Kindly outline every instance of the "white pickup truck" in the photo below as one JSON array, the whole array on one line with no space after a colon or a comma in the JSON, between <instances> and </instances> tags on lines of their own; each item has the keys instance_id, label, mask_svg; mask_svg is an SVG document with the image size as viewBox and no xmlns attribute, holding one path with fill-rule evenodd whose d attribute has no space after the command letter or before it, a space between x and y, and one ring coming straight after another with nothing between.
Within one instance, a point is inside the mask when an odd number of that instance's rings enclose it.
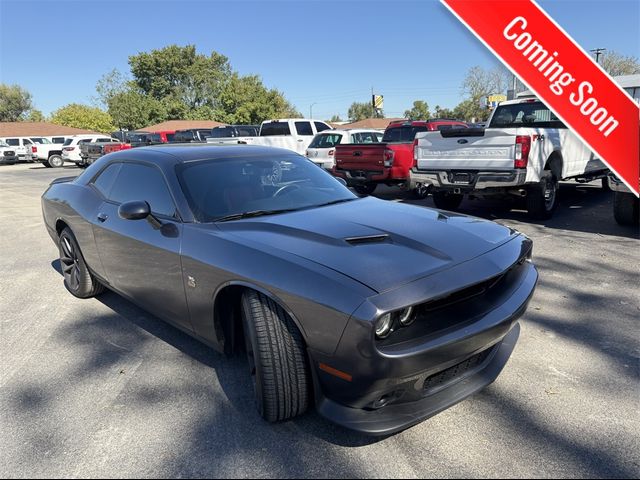
<instances>
[{"instance_id":1,"label":"white pickup truck","mask_svg":"<svg viewBox=\"0 0 640 480\"><path fill-rule=\"evenodd\" d=\"M207 143L212 144L241 144L270 146L288 149L303 155L314 137L319 132L333 128L323 121L306 119L280 119L265 121L261 124L258 136L239 137L207 138Z\"/></svg>"},{"instance_id":2,"label":"white pickup truck","mask_svg":"<svg viewBox=\"0 0 640 480\"><path fill-rule=\"evenodd\" d=\"M537 98L525 98L503 102L494 110L486 128L442 131L418 134L414 143L414 155L415 163L410 176L411 189L421 185L430 187L436 207L454 211L460 204L465 194L476 196L514 195L525 198L527 210L531 217L539 219L551 218L558 203L558 180L574 179L582 183L603 178L603 189L608 187L606 182L607 168L573 132L569 129Z\"/></svg>"}]
</instances>

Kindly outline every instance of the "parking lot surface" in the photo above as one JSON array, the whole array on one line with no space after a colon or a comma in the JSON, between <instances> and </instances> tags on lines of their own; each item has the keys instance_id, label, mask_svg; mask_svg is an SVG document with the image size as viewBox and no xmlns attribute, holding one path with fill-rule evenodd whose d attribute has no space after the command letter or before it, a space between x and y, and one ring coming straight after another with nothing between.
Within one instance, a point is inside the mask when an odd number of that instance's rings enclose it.
<instances>
[{"instance_id":1,"label":"parking lot surface","mask_svg":"<svg viewBox=\"0 0 640 480\"><path fill-rule=\"evenodd\" d=\"M0 271L1 370L0 377L0 476L7 477L467 477L640 477L640 414L639 291L640 242L637 229L618 226L612 216L612 194L594 185L561 184L561 205L552 220L532 223L523 211L500 209L498 202L464 200L462 212L489 218L522 231L534 240L534 260L540 271L539 287L521 323L521 336L509 363L496 382L481 392L413 428L384 439L367 438L328 423L312 411L293 421L273 425L265 423L255 411L245 359L224 357L111 292L90 300L77 300L65 290L57 265L58 252L41 223L40 196L52 178L79 174L77 167L54 169L26 164L0 167ZM406 201L398 190L386 188L375 194L390 201ZM431 199L410 202L432 207Z\"/></svg>"}]
</instances>

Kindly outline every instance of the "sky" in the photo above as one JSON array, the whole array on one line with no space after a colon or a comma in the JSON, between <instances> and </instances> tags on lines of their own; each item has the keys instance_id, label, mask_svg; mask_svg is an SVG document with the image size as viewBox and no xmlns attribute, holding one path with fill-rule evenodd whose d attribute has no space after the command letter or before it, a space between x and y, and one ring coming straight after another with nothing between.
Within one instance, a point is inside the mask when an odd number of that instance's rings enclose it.
<instances>
[{"instance_id":1,"label":"sky","mask_svg":"<svg viewBox=\"0 0 640 480\"><path fill-rule=\"evenodd\" d=\"M198 52L208 54L214 50L227 56L233 68L243 74L259 74L266 86L282 91L304 116L327 119L336 114L346 119L349 106L353 101L368 102L372 91L384 96L384 112L387 117L402 116L415 99L425 100L431 106L454 107L461 99L460 86L468 69L476 65L489 68L499 65L498 60L437 0L353 0L331 1L309 0L252 1L244 0L206 1L132 0L124 2L95 0L73 1L0 0L0 82L20 85L32 93L35 107L47 114L68 103L92 103L95 98L95 85L101 76L115 68L128 73L128 56L173 44L195 44ZM542 0L538 3L586 50L599 47L640 58L640 0Z\"/></svg>"}]
</instances>

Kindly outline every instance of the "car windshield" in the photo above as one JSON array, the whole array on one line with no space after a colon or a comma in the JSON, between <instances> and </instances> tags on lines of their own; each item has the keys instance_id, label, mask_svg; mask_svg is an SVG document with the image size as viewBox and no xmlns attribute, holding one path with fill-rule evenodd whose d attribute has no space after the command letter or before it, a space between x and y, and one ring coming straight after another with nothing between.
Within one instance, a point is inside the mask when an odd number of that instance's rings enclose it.
<instances>
[{"instance_id":1,"label":"car windshield","mask_svg":"<svg viewBox=\"0 0 640 480\"><path fill-rule=\"evenodd\" d=\"M564 128L564 124L541 102L536 101L534 102L527 102L498 106L489 124L489 128L509 128L526 127L549 128Z\"/></svg>"},{"instance_id":2,"label":"car windshield","mask_svg":"<svg viewBox=\"0 0 640 480\"><path fill-rule=\"evenodd\" d=\"M276 155L251 156L206 160L181 164L176 167L179 181L189 204L197 220L201 222L211 222L235 216L277 213L281 211L301 210L338 202L354 200L359 198L329 174L304 157L294 154L274 154Z\"/></svg>"},{"instance_id":3,"label":"car windshield","mask_svg":"<svg viewBox=\"0 0 640 480\"><path fill-rule=\"evenodd\" d=\"M342 139L342 134L332 133L330 134L322 134L316 135L310 144L308 148L331 148L340 143Z\"/></svg>"},{"instance_id":4,"label":"car windshield","mask_svg":"<svg viewBox=\"0 0 640 480\"><path fill-rule=\"evenodd\" d=\"M405 143L409 143L413 142L417 133L421 132L425 132L428 130L426 126L404 126L398 127L388 128L384 133L383 142L391 143L396 142Z\"/></svg>"}]
</instances>

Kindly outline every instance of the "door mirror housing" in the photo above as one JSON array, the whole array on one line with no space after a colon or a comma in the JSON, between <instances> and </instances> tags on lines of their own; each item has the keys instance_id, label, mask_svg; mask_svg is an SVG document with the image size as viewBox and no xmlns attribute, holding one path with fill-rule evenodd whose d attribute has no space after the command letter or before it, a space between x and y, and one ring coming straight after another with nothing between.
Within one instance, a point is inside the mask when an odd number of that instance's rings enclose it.
<instances>
[{"instance_id":1,"label":"door mirror housing","mask_svg":"<svg viewBox=\"0 0 640 480\"><path fill-rule=\"evenodd\" d=\"M122 219L131 220L140 220L148 218L150 216L151 212L150 206L148 202L144 201L132 201L121 204L118 210L118 214Z\"/></svg>"}]
</instances>

